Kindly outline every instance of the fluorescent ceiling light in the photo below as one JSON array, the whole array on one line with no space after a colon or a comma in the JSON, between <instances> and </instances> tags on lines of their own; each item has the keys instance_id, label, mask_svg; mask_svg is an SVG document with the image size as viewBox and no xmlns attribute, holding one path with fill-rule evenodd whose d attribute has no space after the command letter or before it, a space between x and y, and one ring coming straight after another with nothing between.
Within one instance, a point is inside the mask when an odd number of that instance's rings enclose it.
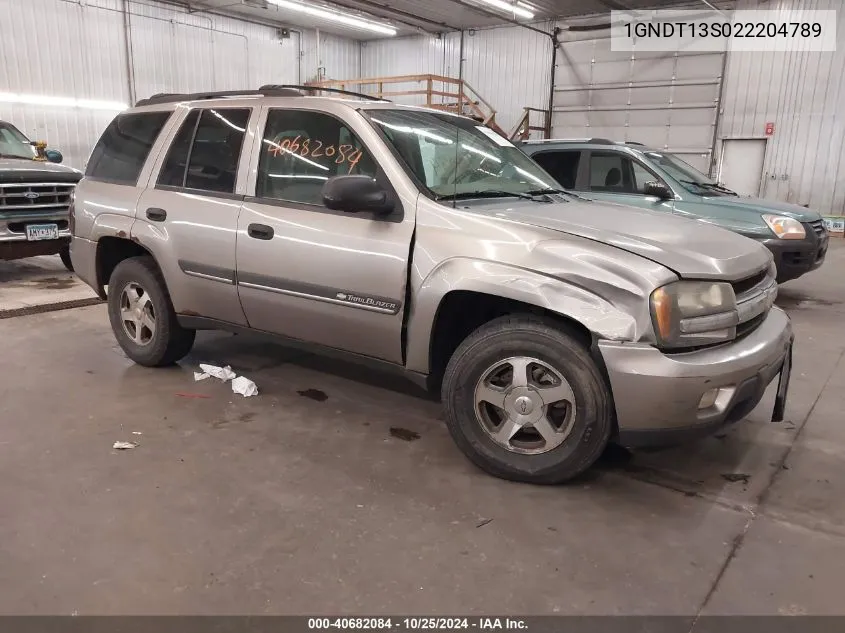
<instances>
[{"instance_id":1,"label":"fluorescent ceiling light","mask_svg":"<svg viewBox=\"0 0 845 633\"><path fill-rule=\"evenodd\" d=\"M390 36L395 36L397 32L395 28L384 24L372 22L344 13L329 10L322 8L285 0L268 0L268 2L281 8L306 14L319 18L343 24L355 28L372 31L378 33Z\"/></svg>"},{"instance_id":2,"label":"fluorescent ceiling light","mask_svg":"<svg viewBox=\"0 0 845 633\"><path fill-rule=\"evenodd\" d=\"M102 110L119 111L127 109L128 105L120 102L70 98L45 95L40 95L0 92L0 102L5 103L16 103L29 105Z\"/></svg>"},{"instance_id":3,"label":"fluorescent ceiling light","mask_svg":"<svg viewBox=\"0 0 845 633\"><path fill-rule=\"evenodd\" d=\"M510 3L503 0L481 0L487 4L493 6L499 9L527 19L530 19L534 17L534 13L531 11L525 8L523 3L519 3L516 5Z\"/></svg>"}]
</instances>

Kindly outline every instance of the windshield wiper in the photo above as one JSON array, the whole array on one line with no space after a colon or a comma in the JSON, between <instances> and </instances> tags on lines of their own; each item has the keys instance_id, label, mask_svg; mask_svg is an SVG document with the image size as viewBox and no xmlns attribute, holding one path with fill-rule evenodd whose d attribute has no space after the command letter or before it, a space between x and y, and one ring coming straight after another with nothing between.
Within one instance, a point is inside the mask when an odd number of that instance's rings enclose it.
<instances>
[{"instance_id":1,"label":"windshield wiper","mask_svg":"<svg viewBox=\"0 0 845 633\"><path fill-rule=\"evenodd\" d=\"M480 198L516 197L529 200L534 200L534 196L524 193L501 190L478 190L480 191L462 192L451 194L444 194L436 196L435 200L439 201L446 200L454 200Z\"/></svg>"},{"instance_id":2,"label":"windshield wiper","mask_svg":"<svg viewBox=\"0 0 845 633\"><path fill-rule=\"evenodd\" d=\"M525 193L527 193L533 196L541 195L560 194L567 195L576 198L584 200L590 200L574 192L568 190L557 188L544 188L542 189L531 190Z\"/></svg>"},{"instance_id":3,"label":"windshield wiper","mask_svg":"<svg viewBox=\"0 0 845 633\"><path fill-rule=\"evenodd\" d=\"M736 195L735 192L723 186L716 183L705 183L687 180L681 180L680 182L691 185L696 186L702 189L713 190L717 191L731 194Z\"/></svg>"}]
</instances>

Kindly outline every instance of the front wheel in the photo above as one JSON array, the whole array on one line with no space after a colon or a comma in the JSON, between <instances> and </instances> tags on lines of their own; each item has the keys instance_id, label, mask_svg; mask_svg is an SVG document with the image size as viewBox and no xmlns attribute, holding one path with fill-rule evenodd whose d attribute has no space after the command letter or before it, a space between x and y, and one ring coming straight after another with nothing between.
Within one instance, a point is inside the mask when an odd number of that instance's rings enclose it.
<instances>
[{"instance_id":1,"label":"front wheel","mask_svg":"<svg viewBox=\"0 0 845 633\"><path fill-rule=\"evenodd\" d=\"M513 315L494 320L478 329L463 342L452 356L445 373L442 390L448 428L454 440L467 457L486 472L501 478L528 483L547 484L561 483L585 471L598 459L609 440L612 429L612 404L609 389L584 345L553 320L529 315Z\"/></svg>"},{"instance_id":2,"label":"front wheel","mask_svg":"<svg viewBox=\"0 0 845 633\"><path fill-rule=\"evenodd\" d=\"M194 343L195 331L182 328L179 324L168 293L164 279L154 260L148 256L124 259L115 267L108 284L108 311L113 331L118 342L128 357L138 364L150 367L171 365L187 355Z\"/></svg>"}]
</instances>

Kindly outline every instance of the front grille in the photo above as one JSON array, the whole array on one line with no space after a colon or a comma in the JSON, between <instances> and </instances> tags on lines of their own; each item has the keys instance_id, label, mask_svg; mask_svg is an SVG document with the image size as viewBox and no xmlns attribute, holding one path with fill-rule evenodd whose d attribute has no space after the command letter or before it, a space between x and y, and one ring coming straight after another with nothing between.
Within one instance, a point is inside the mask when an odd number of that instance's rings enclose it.
<instances>
[{"instance_id":1,"label":"front grille","mask_svg":"<svg viewBox=\"0 0 845 633\"><path fill-rule=\"evenodd\" d=\"M8 184L0 184L0 215L24 213L34 211L44 212L50 210L66 210L69 206L75 185L67 183L18 183Z\"/></svg>"},{"instance_id":2,"label":"front grille","mask_svg":"<svg viewBox=\"0 0 845 633\"><path fill-rule=\"evenodd\" d=\"M816 233L817 236L823 236L826 232L826 228L823 220L820 220L812 222L806 224L812 231Z\"/></svg>"},{"instance_id":3,"label":"front grille","mask_svg":"<svg viewBox=\"0 0 845 633\"><path fill-rule=\"evenodd\" d=\"M754 288L765 280L768 274L768 270L765 269L753 275L740 281L734 282L732 284L736 297L738 298Z\"/></svg>"}]
</instances>

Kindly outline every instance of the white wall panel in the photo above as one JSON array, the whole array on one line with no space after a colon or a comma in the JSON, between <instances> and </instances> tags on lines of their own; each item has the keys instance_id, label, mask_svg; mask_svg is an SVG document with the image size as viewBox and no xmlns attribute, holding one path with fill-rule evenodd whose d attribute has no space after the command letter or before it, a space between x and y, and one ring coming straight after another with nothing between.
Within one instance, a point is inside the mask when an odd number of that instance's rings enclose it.
<instances>
[{"instance_id":1,"label":"white wall panel","mask_svg":"<svg viewBox=\"0 0 845 633\"><path fill-rule=\"evenodd\" d=\"M845 11L840 0L817 0L810 2L795 0L774 0L764 3L741 1L739 8L777 10L788 14L790 21L807 21L806 9L837 9L837 52L808 52L797 43L788 51L771 53L729 53L719 132L720 138L765 138L765 123L775 123L774 135L768 137L761 191L762 197L806 205L825 214L845 215Z\"/></svg>"},{"instance_id":2,"label":"white wall panel","mask_svg":"<svg viewBox=\"0 0 845 633\"><path fill-rule=\"evenodd\" d=\"M430 74L453 77L458 77L458 65L459 37L456 33L440 37L425 36L401 38L363 42L361 50L361 77L373 77ZM422 83L402 83L386 86L385 91L405 91L426 89ZM398 103L418 105L425 103L425 97L418 95L390 97ZM439 85L434 89L442 89Z\"/></svg>"},{"instance_id":3,"label":"white wall panel","mask_svg":"<svg viewBox=\"0 0 845 633\"><path fill-rule=\"evenodd\" d=\"M283 40L275 28L226 17L187 12L175 6L147 0L0 0L0 93L7 92L131 103L130 83L138 100L159 92L180 92L252 88L269 83L299 83L301 62L300 33L294 31ZM67 164L81 168L99 136L116 111L26 105L0 102L0 118L11 121L33 139L43 139L64 152ZM321 55L328 72L340 76L359 75L359 43L334 36L322 38ZM34 46L34 34L46 45ZM128 60L128 44L133 54ZM123 9L128 6L128 20ZM130 82L130 68L135 82Z\"/></svg>"},{"instance_id":4,"label":"white wall panel","mask_svg":"<svg viewBox=\"0 0 845 633\"><path fill-rule=\"evenodd\" d=\"M548 108L551 76L552 43L551 38L524 28L515 26L475 31L464 36L464 66L463 77L478 93L492 104L497 112L496 121L506 132L510 132L522 117L524 107ZM538 26L551 30L552 24Z\"/></svg>"},{"instance_id":5,"label":"white wall panel","mask_svg":"<svg viewBox=\"0 0 845 633\"><path fill-rule=\"evenodd\" d=\"M302 32L301 57L301 67L300 71L302 82L317 80L318 76L322 79L337 79L356 78L361 76L361 42L345 39L323 32L319 32L319 41L317 31L306 30Z\"/></svg>"}]
</instances>

